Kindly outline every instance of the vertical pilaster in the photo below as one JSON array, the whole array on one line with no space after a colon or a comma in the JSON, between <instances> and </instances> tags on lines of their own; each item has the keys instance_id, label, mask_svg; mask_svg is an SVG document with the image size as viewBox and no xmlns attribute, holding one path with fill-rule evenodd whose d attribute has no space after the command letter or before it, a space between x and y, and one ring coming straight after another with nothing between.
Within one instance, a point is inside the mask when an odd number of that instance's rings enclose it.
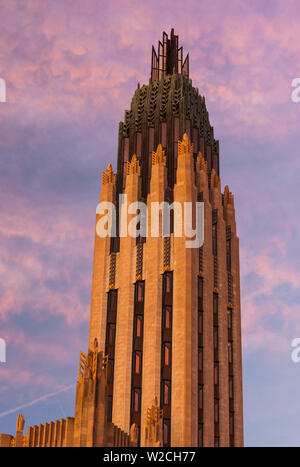
<instances>
[{"instance_id":1,"label":"vertical pilaster","mask_svg":"<svg viewBox=\"0 0 300 467\"><path fill-rule=\"evenodd\" d=\"M172 355L172 393L171 412L172 416L171 429L171 446L197 446L198 421L197 370L198 319L197 314L197 266L194 260L195 250L191 248L186 248L186 236L176 237L174 232L174 255L173 310ZM197 190L195 185L193 151L189 146L187 135L184 135L181 149L178 155L177 182L174 187L174 202L180 203L184 213L184 202L193 202L194 207L197 200Z\"/></svg>"},{"instance_id":2,"label":"vertical pilaster","mask_svg":"<svg viewBox=\"0 0 300 467\"><path fill-rule=\"evenodd\" d=\"M136 265L136 239L127 234L126 236L120 237L120 244L119 265L117 273L118 301L118 307L116 329L115 354L114 386L113 401L113 412L112 421L124 431L129 434L130 424L131 380L132 352L133 326L134 302L134 288ZM128 205L139 200L141 180L140 178L138 161L133 157L132 162L128 164L128 168L125 193ZM128 223L136 215L128 214Z\"/></svg>"},{"instance_id":3,"label":"vertical pilaster","mask_svg":"<svg viewBox=\"0 0 300 467\"><path fill-rule=\"evenodd\" d=\"M90 320L89 343L89 349L93 349L94 339L97 338L100 351L105 351L105 337L106 329L107 307L106 286L109 268L109 258L111 237L109 236L102 238L97 234L97 224L103 215L97 214L96 217L94 250L93 271L92 286L91 307ZM106 172L103 173L100 202L108 202L113 203L116 207L116 178L113 172L110 163Z\"/></svg>"},{"instance_id":4,"label":"vertical pilaster","mask_svg":"<svg viewBox=\"0 0 300 467\"><path fill-rule=\"evenodd\" d=\"M141 412L141 445L145 447L145 431L147 410L151 405L156 396L159 405L160 398L161 370L161 337L162 315L162 244L163 240L161 236L162 228L162 216L160 212L160 234L157 238L151 236L151 216L151 207L152 203L160 203L164 201L167 177L167 172L165 160L158 160L153 162L150 187L150 192L147 199L148 217L148 237L145 246L144 262L145 288L144 323L143 346L142 405Z\"/></svg>"}]
</instances>

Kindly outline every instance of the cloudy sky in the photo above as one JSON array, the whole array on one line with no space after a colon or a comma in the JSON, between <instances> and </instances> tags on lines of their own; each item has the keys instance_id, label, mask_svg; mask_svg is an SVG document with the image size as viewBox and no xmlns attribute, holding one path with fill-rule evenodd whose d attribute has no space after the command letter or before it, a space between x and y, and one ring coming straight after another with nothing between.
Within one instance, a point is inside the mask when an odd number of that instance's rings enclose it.
<instances>
[{"instance_id":1,"label":"cloudy sky","mask_svg":"<svg viewBox=\"0 0 300 467\"><path fill-rule=\"evenodd\" d=\"M10 410L49 394L59 393L23 409L27 426L53 419L73 415L79 353L87 348L95 211L100 192L101 171L111 162L116 167L118 121L122 119L138 82L147 84L150 74L151 46L174 27L186 52L190 51L190 77L205 97L215 135L220 140L222 187L227 183L235 195L241 262L243 331L243 356L246 445L300 445L300 403L298 395L300 365L291 361L291 340L300 336L299 171L300 105L291 101L292 79L300 76L300 5L298 0L230 0L143 1L57 0L0 0L0 76L7 82L7 102L0 104L0 335L7 342L7 364L0 363L0 433L14 433L17 413Z\"/></svg>"}]
</instances>

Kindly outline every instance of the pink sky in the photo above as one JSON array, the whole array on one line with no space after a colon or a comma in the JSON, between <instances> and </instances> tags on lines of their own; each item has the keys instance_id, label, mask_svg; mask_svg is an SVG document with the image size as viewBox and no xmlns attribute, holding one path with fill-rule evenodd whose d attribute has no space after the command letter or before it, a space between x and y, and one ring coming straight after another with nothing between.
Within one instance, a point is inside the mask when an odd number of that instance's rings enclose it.
<instances>
[{"instance_id":1,"label":"pink sky","mask_svg":"<svg viewBox=\"0 0 300 467\"><path fill-rule=\"evenodd\" d=\"M205 98L216 137L220 139L222 187L227 183L235 195L240 241L243 308L244 373L246 392L261 382L261 374L270 374L264 389L274 380L281 384L280 397L288 397L297 381L299 369L290 363L290 341L300 334L299 314L300 285L298 187L300 106L291 101L291 80L300 75L300 6L298 1L185 1L148 2L142 1L34 1L0 0L2 22L0 36L0 76L7 82L7 104L0 104L1 137L0 142L0 213L0 336L6 339L8 346L8 363L0 366L0 412L11 408L15 399L22 403L76 381L79 350L86 350L92 265L94 217L100 191L100 172L110 162L116 167L118 123L127 108L138 82L147 83L150 73L151 46L173 27L185 51L190 53L190 76ZM246 433L251 445L259 435L254 423L261 415L261 407L250 393L246 407ZM292 440L293 423L286 419L285 438L273 430L268 439L264 434L272 425L271 415L266 415L261 436L268 443ZM0 420L0 433L13 424L14 416ZM294 407L291 402L282 412L282 418ZM39 414L28 410L29 421ZM273 403L280 406L279 396Z\"/></svg>"}]
</instances>

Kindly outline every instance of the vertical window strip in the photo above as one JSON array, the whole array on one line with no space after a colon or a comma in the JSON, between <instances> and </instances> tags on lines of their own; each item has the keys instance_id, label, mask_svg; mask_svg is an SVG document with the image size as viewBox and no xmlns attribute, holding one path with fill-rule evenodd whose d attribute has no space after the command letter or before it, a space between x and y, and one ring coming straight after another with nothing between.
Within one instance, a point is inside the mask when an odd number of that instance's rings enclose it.
<instances>
[{"instance_id":1,"label":"vertical window strip","mask_svg":"<svg viewBox=\"0 0 300 467\"><path fill-rule=\"evenodd\" d=\"M160 403L163 414L163 443L165 447L170 446L171 440L171 383L172 361L172 314L173 292L173 273L170 271L166 271L162 277L162 335L161 358L161 399Z\"/></svg>"},{"instance_id":2,"label":"vertical window strip","mask_svg":"<svg viewBox=\"0 0 300 467\"><path fill-rule=\"evenodd\" d=\"M112 417L113 393L114 371L115 347L116 323L117 308L118 292L117 290L110 290L107 295L107 316L106 333L105 350L105 354L108 358L107 377L107 398L106 402L107 414L107 421L111 421Z\"/></svg>"},{"instance_id":3,"label":"vertical window strip","mask_svg":"<svg viewBox=\"0 0 300 467\"><path fill-rule=\"evenodd\" d=\"M235 445L234 440L234 386L233 363L233 332L232 334L233 326L233 277L231 272L232 260L232 234L231 227L229 224L226 228L226 264L227 272L228 294L227 320L228 328L228 381L229 403L229 423L230 445L232 448Z\"/></svg>"},{"instance_id":4,"label":"vertical window strip","mask_svg":"<svg viewBox=\"0 0 300 467\"><path fill-rule=\"evenodd\" d=\"M136 423L139 434L138 437L140 437L141 411L142 383L143 355L143 329L144 309L145 287L145 282L141 280L137 280L135 284L134 299L134 309L133 332L132 364L131 391L131 405L130 424ZM140 440L138 442L139 445Z\"/></svg>"},{"instance_id":5,"label":"vertical window strip","mask_svg":"<svg viewBox=\"0 0 300 467\"><path fill-rule=\"evenodd\" d=\"M203 376L204 362L203 339L203 319L204 315L203 306L204 284L204 280L202 276L198 276L198 447L203 447L203 432L204 428L203 419L204 400L203 395L204 387Z\"/></svg>"}]
</instances>

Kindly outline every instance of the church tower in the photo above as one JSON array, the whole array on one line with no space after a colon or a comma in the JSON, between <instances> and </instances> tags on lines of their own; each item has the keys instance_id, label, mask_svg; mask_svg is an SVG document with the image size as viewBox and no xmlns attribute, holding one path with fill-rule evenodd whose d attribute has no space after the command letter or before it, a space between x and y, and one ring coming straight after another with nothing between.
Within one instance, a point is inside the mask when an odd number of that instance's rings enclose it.
<instances>
[{"instance_id":1,"label":"church tower","mask_svg":"<svg viewBox=\"0 0 300 467\"><path fill-rule=\"evenodd\" d=\"M116 174L110 163L103 174L100 202L115 206L115 235L100 236L98 228L107 212L97 211L96 220L88 352L80 354L74 417L27 428L27 436L23 436L24 416L18 416L16 437L0 434L0 446L149 446L196 447L243 446L243 418L239 242L236 231L234 198L228 187L221 191L219 159L219 142L215 140L204 98L192 84L189 74L189 55L183 61L183 50L178 44L178 38L172 29L170 37L164 32L157 51L152 47L151 77L148 85L138 86L124 120L119 126L118 158ZM187 247L188 236L184 228L178 236L178 219L172 206L184 207L187 203L193 206L200 202L203 209L204 243L194 248ZM128 234L127 228L138 213L128 209L126 225L120 223L124 207L144 202L148 222L147 233L136 226L137 237ZM162 231L163 215L159 213L159 235L151 235L153 224L152 207L166 202L170 212L170 234L164 236Z\"/></svg>"},{"instance_id":2,"label":"church tower","mask_svg":"<svg viewBox=\"0 0 300 467\"><path fill-rule=\"evenodd\" d=\"M150 207L153 202L183 203L188 201L204 203L204 245L200 248L186 248L186 238L174 236L174 216L169 237L138 237L122 236L119 231L116 238L100 238L96 233L95 242L89 348L93 349L95 338L107 359L108 373L106 402L108 419L128 434L133 423L137 427L138 443L142 446L149 445L149 433L154 407L163 446L243 446L242 370L239 261L239 245L235 223L234 198L228 187L221 193L219 161L219 143L215 139L204 100L189 78L189 55L183 60L183 50L178 45L178 38L172 29L170 39L165 32L158 46L158 53L152 48L151 78L148 85L138 86L124 120L119 127L118 161L116 175L110 164L102 179L101 201L113 202L118 208L120 194L127 195L127 204L142 200L146 203L150 220ZM128 224L133 216L128 213Z\"/></svg>"}]
</instances>

